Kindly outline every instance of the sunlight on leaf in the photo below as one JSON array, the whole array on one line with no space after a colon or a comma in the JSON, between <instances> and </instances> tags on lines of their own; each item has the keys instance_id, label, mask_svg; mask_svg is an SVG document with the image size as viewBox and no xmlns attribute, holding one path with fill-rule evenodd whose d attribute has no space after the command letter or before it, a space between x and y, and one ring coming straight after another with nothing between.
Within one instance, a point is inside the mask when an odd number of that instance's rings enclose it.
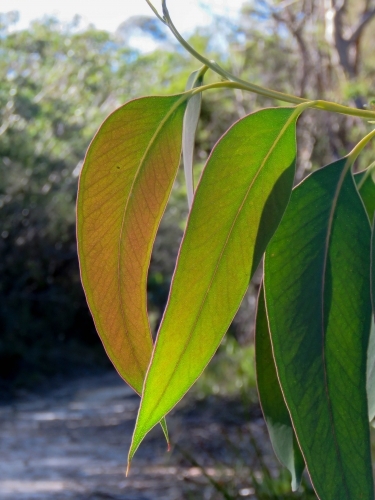
<instances>
[{"instance_id":1,"label":"sunlight on leaf","mask_svg":"<svg viewBox=\"0 0 375 500\"><path fill-rule=\"evenodd\" d=\"M172 284L168 305L161 324L152 360L145 383L141 405L129 457L129 462L143 438L152 427L173 408L197 379L215 352L228 328L241 302L253 273L257 267L268 242L278 225L289 199L294 177L296 148L295 139L295 125L301 110L294 108L279 108L259 111L242 119L232 126L217 144L208 160L196 192L192 209L182 244Z\"/></svg>"},{"instance_id":2,"label":"sunlight on leaf","mask_svg":"<svg viewBox=\"0 0 375 500\"><path fill-rule=\"evenodd\" d=\"M185 100L180 95L164 97L147 97L131 101L117 110L106 119L91 144L87 153L80 180L77 207L78 247L82 280L90 309L106 351L119 373L137 392L141 393L144 379L152 351L152 339L147 314L146 291L148 266L157 229L168 199L180 161L183 117L185 109Z\"/></svg>"}]
</instances>

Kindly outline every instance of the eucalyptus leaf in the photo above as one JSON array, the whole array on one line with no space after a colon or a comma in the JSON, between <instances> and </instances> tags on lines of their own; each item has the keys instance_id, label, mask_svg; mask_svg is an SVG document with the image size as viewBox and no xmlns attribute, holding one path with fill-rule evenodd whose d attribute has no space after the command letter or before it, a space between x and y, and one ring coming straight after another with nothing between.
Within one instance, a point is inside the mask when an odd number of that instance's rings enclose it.
<instances>
[{"instance_id":1,"label":"eucalyptus leaf","mask_svg":"<svg viewBox=\"0 0 375 500\"><path fill-rule=\"evenodd\" d=\"M193 168L193 160L196 130L198 125L201 107L202 93L200 92L190 98L185 112L183 124L183 134L182 145L184 170L186 182L188 201L189 207L190 209L193 201L194 191ZM190 75L186 87L187 91L202 85L204 76L205 68L195 71Z\"/></svg>"},{"instance_id":2,"label":"eucalyptus leaf","mask_svg":"<svg viewBox=\"0 0 375 500\"><path fill-rule=\"evenodd\" d=\"M371 245L371 270L370 274L371 286L371 292L372 308L374 316L375 314L375 213L372 220Z\"/></svg>"},{"instance_id":3,"label":"eucalyptus leaf","mask_svg":"<svg viewBox=\"0 0 375 500\"><path fill-rule=\"evenodd\" d=\"M371 271L370 275L371 283L371 293L373 314L369 341L367 363L367 392L368 396L369 418L370 422L375 416L375 324L374 320L375 308L375 217L374 215L372 227L371 248Z\"/></svg>"},{"instance_id":4,"label":"eucalyptus leaf","mask_svg":"<svg viewBox=\"0 0 375 500\"><path fill-rule=\"evenodd\" d=\"M369 421L372 421L375 416L375 324L372 318L371 326L369 342L368 350L367 369L367 385L368 405Z\"/></svg>"},{"instance_id":5,"label":"eucalyptus leaf","mask_svg":"<svg viewBox=\"0 0 375 500\"><path fill-rule=\"evenodd\" d=\"M296 108L278 108L259 111L240 120L232 126L216 145L208 160L197 189L180 251L167 306L159 331L152 359L145 383L141 404L129 456L129 462L143 438L156 423L173 408L197 379L214 354L229 326L247 289L251 277L258 265L268 243L279 223L289 200L294 177L296 149L295 134L296 121L302 109Z\"/></svg>"},{"instance_id":6,"label":"eucalyptus leaf","mask_svg":"<svg viewBox=\"0 0 375 500\"><path fill-rule=\"evenodd\" d=\"M180 161L183 117L185 109L185 98L180 95L165 97L148 97L130 101L110 115L102 125L89 147L80 178L77 205L77 228L78 250L82 281L88 303L97 329L108 355L119 373L137 393L141 395L145 374L152 354L152 340L147 313L147 275L152 248L158 226L166 205ZM165 422L161 424L168 440Z\"/></svg>"},{"instance_id":7,"label":"eucalyptus leaf","mask_svg":"<svg viewBox=\"0 0 375 500\"><path fill-rule=\"evenodd\" d=\"M291 472L292 482L291 484L293 492L297 490L300 484L305 464L294 431L288 410L280 387L273 356L267 316L265 305L263 286L259 292L256 320L255 339L255 352L257 383L259 398L262 410L267 426L273 448L278 459Z\"/></svg>"},{"instance_id":8,"label":"eucalyptus leaf","mask_svg":"<svg viewBox=\"0 0 375 500\"><path fill-rule=\"evenodd\" d=\"M294 190L285 215L266 252L265 261L265 296L274 356L281 386L310 476L318 497L323 500L374 499L366 387L366 365L371 313L370 286L370 229L368 218L348 167L348 159L344 158L310 175Z\"/></svg>"}]
</instances>

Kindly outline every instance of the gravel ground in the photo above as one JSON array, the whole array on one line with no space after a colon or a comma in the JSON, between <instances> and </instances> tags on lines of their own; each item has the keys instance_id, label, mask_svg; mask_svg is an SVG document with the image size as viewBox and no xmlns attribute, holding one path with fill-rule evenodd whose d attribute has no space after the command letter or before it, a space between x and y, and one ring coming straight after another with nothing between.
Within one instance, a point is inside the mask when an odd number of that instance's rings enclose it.
<instances>
[{"instance_id":1,"label":"gravel ground","mask_svg":"<svg viewBox=\"0 0 375 500\"><path fill-rule=\"evenodd\" d=\"M50 390L43 394L26 394L0 406L0 500L88 499L165 500L183 499L208 500L227 498L255 498L249 475L250 467L258 477L260 458L266 461L272 471L274 464L259 407L250 408L246 416L243 405L238 402L210 398L199 402L190 397L183 401L167 420L172 441L172 452L168 453L161 429L155 428L140 447L133 461L129 477L125 478L126 458L139 402L138 398L114 372L98 376L86 376Z\"/></svg>"}]
</instances>

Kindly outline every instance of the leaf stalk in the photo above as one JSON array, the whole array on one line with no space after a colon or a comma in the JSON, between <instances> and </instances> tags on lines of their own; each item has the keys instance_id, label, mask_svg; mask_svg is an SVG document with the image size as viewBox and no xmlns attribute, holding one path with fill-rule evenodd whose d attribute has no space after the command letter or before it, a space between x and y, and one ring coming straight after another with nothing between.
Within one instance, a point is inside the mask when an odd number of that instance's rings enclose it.
<instances>
[{"instance_id":1,"label":"leaf stalk","mask_svg":"<svg viewBox=\"0 0 375 500\"><path fill-rule=\"evenodd\" d=\"M191 96L198 92L216 88L232 88L250 92L270 98L293 104L300 104L310 101L307 99L266 88L246 81L237 77L223 68L213 60L209 60L203 55L198 52L184 39L175 26L169 14L166 0L162 0L163 18L157 11L150 0L146 0L147 3L159 19L167 26L178 41L191 55L201 62L208 68L225 79L227 81L202 86L191 91ZM331 112L373 120L375 119L375 111L363 110L323 100L317 100L310 107Z\"/></svg>"}]
</instances>

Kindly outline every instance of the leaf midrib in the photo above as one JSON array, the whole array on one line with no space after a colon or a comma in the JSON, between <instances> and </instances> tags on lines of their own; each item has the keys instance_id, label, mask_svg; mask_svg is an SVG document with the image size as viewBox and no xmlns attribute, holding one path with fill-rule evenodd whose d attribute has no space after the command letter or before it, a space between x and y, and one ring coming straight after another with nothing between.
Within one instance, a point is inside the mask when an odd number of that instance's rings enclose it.
<instances>
[{"instance_id":1,"label":"leaf midrib","mask_svg":"<svg viewBox=\"0 0 375 500\"><path fill-rule=\"evenodd\" d=\"M325 243L324 248L323 267L322 272L321 303L322 335L322 353L323 369L325 384L325 393L327 401L331 427L331 430L335 445L335 449L342 475L342 480L349 499L350 493L343 467L343 462L340 449L337 438L334 422L334 415L330 395L327 364L325 353L325 344L326 338L324 305L326 273L327 269L329 249L332 235L333 220L341 190L346 176L351 165L350 158L347 158L338 181L329 216Z\"/></svg>"}]
</instances>

